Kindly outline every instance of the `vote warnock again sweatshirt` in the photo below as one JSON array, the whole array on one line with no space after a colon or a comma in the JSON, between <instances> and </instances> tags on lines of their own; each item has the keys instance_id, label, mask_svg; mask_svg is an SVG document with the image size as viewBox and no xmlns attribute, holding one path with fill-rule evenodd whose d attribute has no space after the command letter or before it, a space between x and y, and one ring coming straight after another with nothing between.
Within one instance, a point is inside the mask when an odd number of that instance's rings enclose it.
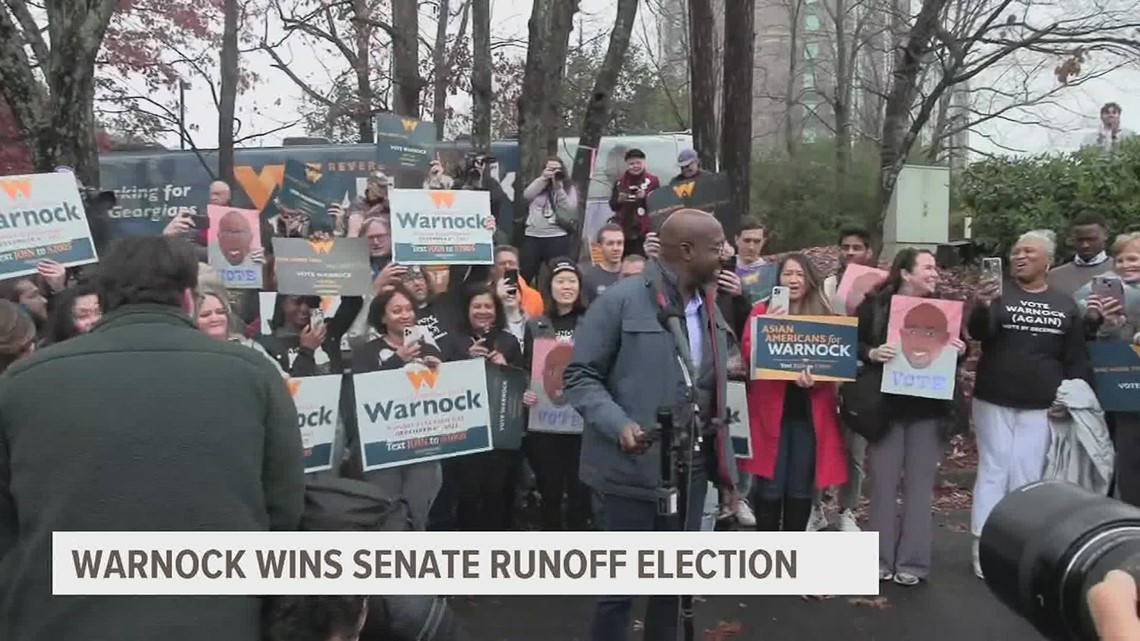
<instances>
[{"instance_id":1,"label":"vote warnock again sweatshirt","mask_svg":"<svg viewBox=\"0 0 1140 641\"><path fill-rule=\"evenodd\" d=\"M1002 295L988 306L976 305L969 316L968 329L971 337L981 342L982 354L977 366L975 392L975 398L1000 406L1019 409L1046 409L1052 404L1058 387L1063 380L1080 378L1092 383L1092 374L1077 305L1072 298L1051 288L1039 293L1026 292L1007 280Z\"/></svg>"}]
</instances>

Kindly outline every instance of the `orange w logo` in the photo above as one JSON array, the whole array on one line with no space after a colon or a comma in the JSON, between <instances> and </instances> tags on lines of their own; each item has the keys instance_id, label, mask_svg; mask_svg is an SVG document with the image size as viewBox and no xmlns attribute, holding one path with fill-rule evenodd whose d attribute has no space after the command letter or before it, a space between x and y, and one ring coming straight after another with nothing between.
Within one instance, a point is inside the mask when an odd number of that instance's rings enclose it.
<instances>
[{"instance_id":1,"label":"orange w logo","mask_svg":"<svg viewBox=\"0 0 1140 641\"><path fill-rule=\"evenodd\" d=\"M290 378L285 381L289 392L292 397L296 396L298 392L302 382L300 379L294 378Z\"/></svg>"},{"instance_id":2,"label":"orange w logo","mask_svg":"<svg viewBox=\"0 0 1140 641\"><path fill-rule=\"evenodd\" d=\"M331 240L326 241L310 241L310 244L316 254L326 254L330 252L333 246L335 241Z\"/></svg>"},{"instance_id":3,"label":"orange w logo","mask_svg":"<svg viewBox=\"0 0 1140 641\"><path fill-rule=\"evenodd\" d=\"M432 190L429 194L434 204L437 208L450 208L453 206L455 198L455 193L451 191Z\"/></svg>"},{"instance_id":4,"label":"orange w logo","mask_svg":"<svg viewBox=\"0 0 1140 641\"><path fill-rule=\"evenodd\" d=\"M409 132L413 132L416 128L418 124L418 121L414 119L401 119L402 124L405 131Z\"/></svg>"},{"instance_id":5,"label":"orange w logo","mask_svg":"<svg viewBox=\"0 0 1140 641\"><path fill-rule=\"evenodd\" d=\"M677 196L683 198L687 198L692 195L695 187L695 181L688 181L690 182L681 183L674 186L673 189Z\"/></svg>"},{"instance_id":6,"label":"orange w logo","mask_svg":"<svg viewBox=\"0 0 1140 641\"><path fill-rule=\"evenodd\" d=\"M306 164L305 168L306 178L307 181L313 183L318 182L322 176L322 167L321 163L315 163L311 162Z\"/></svg>"},{"instance_id":7,"label":"orange w logo","mask_svg":"<svg viewBox=\"0 0 1140 641\"><path fill-rule=\"evenodd\" d=\"M22 194L26 198L31 198L31 181L25 180L0 180L0 186L13 201Z\"/></svg>"},{"instance_id":8,"label":"orange w logo","mask_svg":"<svg viewBox=\"0 0 1140 641\"><path fill-rule=\"evenodd\" d=\"M438 370L428 368L413 371L411 370L405 372L408 379L412 384L413 388L418 392L425 384L430 388L433 388L439 376Z\"/></svg>"},{"instance_id":9,"label":"orange w logo","mask_svg":"<svg viewBox=\"0 0 1140 641\"><path fill-rule=\"evenodd\" d=\"M234 177L258 210L263 210L274 190L282 184L284 175L284 164L278 165L266 165L259 172L254 170L251 166L235 166L234 171Z\"/></svg>"}]
</instances>

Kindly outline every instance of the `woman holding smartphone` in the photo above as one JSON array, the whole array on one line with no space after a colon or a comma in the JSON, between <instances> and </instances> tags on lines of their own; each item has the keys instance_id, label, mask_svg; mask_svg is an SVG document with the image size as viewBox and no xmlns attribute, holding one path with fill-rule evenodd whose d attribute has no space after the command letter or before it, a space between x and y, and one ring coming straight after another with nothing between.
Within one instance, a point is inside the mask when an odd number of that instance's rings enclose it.
<instances>
[{"instance_id":1,"label":"woman holding smartphone","mask_svg":"<svg viewBox=\"0 0 1140 641\"><path fill-rule=\"evenodd\" d=\"M381 293L370 304L367 316L369 325L378 335L354 351L352 357L352 373L364 373L399 369L413 363L420 363L430 368L439 367L443 358L426 328L417 327L414 297L401 283ZM429 512L444 482L440 461L426 461L398 467L364 472L365 480L378 485L389 496L404 498L408 504L413 527L417 532L426 530ZM355 406L354 398L349 406Z\"/></svg>"},{"instance_id":2,"label":"woman holding smartphone","mask_svg":"<svg viewBox=\"0 0 1140 641\"><path fill-rule=\"evenodd\" d=\"M739 470L757 477L753 485L756 526L759 531L805 531L810 516L814 491L846 482L847 469L843 437L839 427L836 384L817 382L807 367L795 381L749 380L747 384L750 429L754 456L750 459L738 459ZM821 289L822 280L812 263L803 255L793 253L778 264L778 288L774 288L771 299L757 303L749 315L746 327L751 329L753 318L762 315L817 316L834 314ZM753 337L750 329L744 332L741 348L744 361L749 364Z\"/></svg>"},{"instance_id":3,"label":"woman holding smartphone","mask_svg":"<svg viewBox=\"0 0 1140 641\"><path fill-rule=\"evenodd\" d=\"M317 296L299 296L279 294L276 299L274 312L269 324L271 334L257 339L291 376L300 377L342 372L340 346L341 338L346 333L363 306L363 297L341 297L337 313L331 318L325 318L321 309L321 299Z\"/></svg>"},{"instance_id":4,"label":"woman holding smartphone","mask_svg":"<svg viewBox=\"0 0 1140 641\"><path fill-rule=\"evenodd\" d=\"M1095 278L1076 292L1075 297L1082 310L1087 332L1097 340L1119 342L1124 350L1126 344L1140 345L1140 231L1119 236L1112 247L1115 262L1113 271ZM1116 479L1118 499L1140 508L1140 412L1108 412L1108 418L1117 452Z\"/></svg>"},{"instance_id":5,"label":"woman holding smartphone","mask_svg":"<svg viewBox=\"0 0 1140 641\"><path fill-rule=\"evenodd\" d=\"M541 175L525 188L523 195L530 204L526 221L525 236L521 249L521 275L529 282L534 283L544 262L569 253L569 233L565 223L567 215L576 216L578 196L569 173L559 158L553 157L548 160Z\"/></svg>"}]
</instances>

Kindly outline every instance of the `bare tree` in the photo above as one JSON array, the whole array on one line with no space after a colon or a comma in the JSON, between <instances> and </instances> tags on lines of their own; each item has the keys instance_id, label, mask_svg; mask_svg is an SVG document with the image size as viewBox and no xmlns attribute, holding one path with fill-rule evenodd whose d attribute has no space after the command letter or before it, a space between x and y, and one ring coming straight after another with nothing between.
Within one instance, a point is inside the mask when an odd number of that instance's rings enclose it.
<instances>
[{"instance_id":1,"label":"bare tree","mask_svg":"<svg viewBox=\"0 0 1140 641\"><path fill-rule=\"evenodd\" d=\"M419 17L417 0L392 0L393 26L394 27L392 53L394 61L394 90L393 111L405 115L418 118L420 114L420 94L423 82L419 74Z\"/></svg>"},{"instance_id":2,"label":"bare tree","mask_svg":"<svg viewBox=\"0 0 1140 641\"><path fill-rule=\"evenodd\" d=\"M611 99L629 48L639 0L618 0L617 12L604 59L598 72L583 120L574 162L572 175L579 198L579 220L584 220L593 162L602 137L603 130L610 115ZM577 234L572 235L570 248L573 259L577 259L581 248L580 237L581 225Z\"/></svg>"},{"instance_id":3,"label":"bare tree","mask_svg":"<svg viewBox=\"0 0 1140 641\"><path fill-rule=\"evenodd\" d=\"M717 82L715 74L716 45L714 32L715 18L711 0L689 0L689 36L690 58L691 114L694 146L701 159L702 165L709 170L716 168L717 154Z\"/></svg>"},{"instance_id":4,"label":"bare tree","mask_svg":"<svg viewBox=\"0 0 1140 641\"><path fill-rule=\"evenodd\" d=\"M493 74L493 64L491 50L491 17L490 0L473 0L474 4L473 10L474 18L472 29L473 52L472 57L472 92L473 112L472 142L476 149L489 149L491 137Z\"/></svg>"},{"instance_id":5,"label":"bare tree","mask_svg":"<svg viewBox=\"0 0 1140 641\"><path fill-rule=\"evenodd\" d=\"M732 198L731 210L738 218L748 215L751 194L750 183L751 168L754 59L755 43L755 0L736 0L727 4L724 33L723 84L724 89L721 125L721 170L727 172ZM734 235L737 229L726 229L726 233Z\"/></svg>"},{"instance_id":6,"label":"bare tree","mask_svg":"<svg viewBox=\"0 0 1140 641\"><path fill-rule=\"evenodd\" d=\"M224 20L222 47L220 57L220 102L218 112L219 123L218 144L218 176L233 188L234 178L234 153L235 115L239 76L239 25L240 9L238 0L224 0L223 10Z\"/></svg>"},{"instance_id":7,"label":"bare tree","mask_svg":"<svg viewBox=\"0 0 1140 641\"><path fill-rule=\"evenodd\" d=\"M448 114L446 100L452 81L452 77L461 43L466 34L472 0L465 0L459 11L461 17L455 44L448 50L448 29L451 17L449 0L439 0L436 35L433 51L433 100L432 117L436 128L438 141L443 139Z\"/></svg>"},{"instance_id":8,"label":"bare tree","mask_svg":"<svg viewBox=\"0 0 1140 641\"><path fill-rule=\"evenodd\" d=\"M52 2L45 3L46 26L41 27L33 14L33 6L24 0L6 0L0 7L0 92L11 109L17 126L30 151L33 164L38 171L50 171L55 165L71 166L86 184L99 184L94 107L96 57L113 14L118 4L115 0L91 0L82 3Z\"/></svg>"}]
</instances>

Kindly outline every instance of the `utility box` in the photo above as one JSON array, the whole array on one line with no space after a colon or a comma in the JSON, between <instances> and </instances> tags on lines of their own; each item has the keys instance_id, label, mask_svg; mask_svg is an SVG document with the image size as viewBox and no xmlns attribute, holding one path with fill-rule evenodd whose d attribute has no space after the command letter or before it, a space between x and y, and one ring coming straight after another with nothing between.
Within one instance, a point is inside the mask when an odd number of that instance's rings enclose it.
<instances>
[{"instance_id":1,"label":"utility box","mask_svg":"<svg viewBox=\"0 0 1140 641\"><path fill-rule=\"evenodd\" d=\"M902 249L912 247L937 252L939 247L948 243L949 235L950 170L946 167L905 165L900 172L883 227L884 233L882 259L889 261Z\"/></svg>"}]
</instances>

